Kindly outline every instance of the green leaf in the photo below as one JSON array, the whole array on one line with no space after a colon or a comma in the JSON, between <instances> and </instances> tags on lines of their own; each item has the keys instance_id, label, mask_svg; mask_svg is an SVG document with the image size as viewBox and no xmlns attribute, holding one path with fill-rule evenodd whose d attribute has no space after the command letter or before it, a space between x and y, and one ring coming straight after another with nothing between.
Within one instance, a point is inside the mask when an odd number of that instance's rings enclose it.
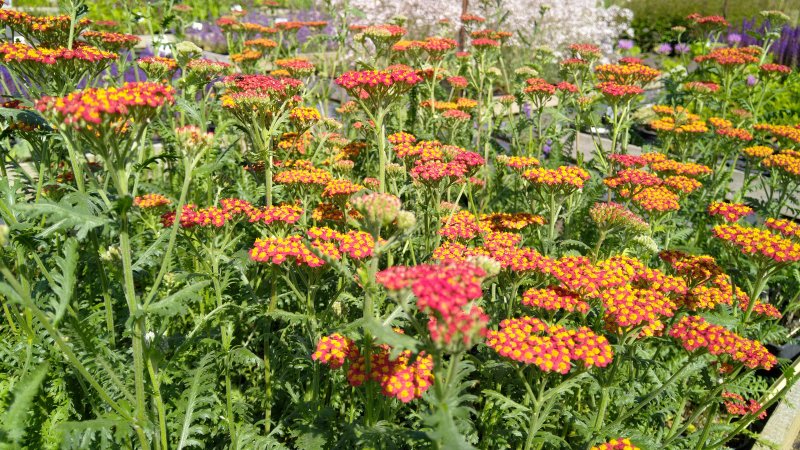
<instances>
[{"instance_id":1,"label":"green leaf","mask_svg":"<svg viewBox=\"0 0 800 450\"><path fill-rule=\"evenodd\" d=\"M75 274L79 257L77 252L78 242L75 238L68 238L63 245L64 257L60 256L56 257L56 262L61 272L54 272L52 277L55 284L51 287L57 297L58 302L53 304L54 308L54 312L53 325L56 326L61 319L73 295L76 282Z\"/></svg>"},{"instance_id":2,"label":"green leaf","mask_svg":"<svg viewBox=\"0 0 800 450\"><path fill-rule=\"evenodd\" d=\"M13 389L14 399L10 406L4 413L0 422L0 428L11 442L18 444L22 441L26 433L26 423L33 408L33 402L39 389L41 384L48 372L48 366L46 363L41 365L29 375L21 379Z\"/></svg>"},{"instance_id":3,"label":"green leaf","mask_svg":"<svg viewBox=\"0 0 800 450\"><path fill-rule=\"evenodd\" d=\"M110 219L104 216L98 215L101 209L96 200L83 193L74 192L66 195L57 203L46 200L42 200L34 204L17 204L16 208L35 217L45 217L50 226L41 232L39 236L46 237L54 233L75 230L78 240L85 239L89 231L110 223Z\"/></svg>"},{"instance_id":4,"label":"green leaf","mask_svg":"<svg viewBox=\"0 0 800 450\"><path fill-rule=\"evenodd\" d=\"M214 391L214 376L207 370L214 357L214 353L207 353L201 360L198 366L193 372L191 382L181 402L185 404L181 427L180 436L176 445L178 450L190 447L204 447L203 437L207 434L208 429L199 421L210 419L213 414L211 407L215 401L211 395Z\"/></svg>"},{"instance_id":5,"label":"green leaf","mask_svg":"<svg viewBox=\"0 0 800 450\"><path fill-rule=\"evenodd\" d=\"M151 303L142 308L141 313L152 314L163 317L170 317L180 313L183 309L183 301L188 298L195 295L210 284L210 280L205 280L192 284L188 284L178 291L159 301Z\"/></svg>"},{"instance_id":6,"label":"green leaf","mask_svg":"<svg viewBox=\"0 0 800 450\"><path fill-rule=\"evenodd\" d=\"M399 353L405 350L411 350L413 354L418 352L422 345L420 341L409 336L395 332L390 326L384 325L374 317L366 320L363 324L364 329L370 332L377 342L387 344L392 347L393 353Z\"/></svg>"}]
</instances>

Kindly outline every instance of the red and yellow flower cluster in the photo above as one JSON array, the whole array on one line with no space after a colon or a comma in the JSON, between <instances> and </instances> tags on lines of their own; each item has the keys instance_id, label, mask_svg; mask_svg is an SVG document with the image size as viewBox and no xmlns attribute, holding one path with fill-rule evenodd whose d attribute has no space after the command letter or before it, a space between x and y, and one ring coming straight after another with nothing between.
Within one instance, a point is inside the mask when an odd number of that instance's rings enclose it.
<instances>
[{"instance_id":1,"label":"red and yellow flower cluster","mask_svg":"<svg viewBox=\"0 0 800 450\"><path fill-rule=\"evenodd\" d=\"M55 120L78 129L84 128L91 124L99 124L105 121L144 120L158 108L165 104L172 103L174 99L174 87L157 83L143 82L130 82L120 87L102 88L89 88L69 94L64 97L44 97L36 102L35 107L41 112L46 112L54 116Z\"/></svg>"},{"instance_id":2,"label":"red and yellow flower cluster","mask_svg":"<svg viewBox=\"0 0 800 450\"><path fill-rule=\"evenodd\" d=\"M800 261L800 244L772 233L766 230L750 227L746 227L735 224L730 225L725 224L714 226L712 232L716 237L725 241L745 254L768 259L777 263L791 263Z\"/></svg>"},{"instance_id":3,"label":"red and yellow flower cluster","mask_svg":"<svg viewBox=\"0 0 800 450\"><path fill-rule=\"evenodd\" d=\"M549 325L540 319L525 316L520 318L502 320L498 331L489 331L486 344L500 355L522 363L535 365L545 372L568 373L575 362L579 361L586 367L605 367L613 361L613 350L607 339L586 327L571 329L558 325Z\"/></svg>"},{"instance_id":4,"label":"red and yellow flower cluster","mask_svg":"<svg viewBox=\"0 0 800 450\"><path fill-rule=\"evenodd\" d=\"M370 356L369 373L367 373L366 359L352 340L338 333L320 338L315 351L312 355L312 359L328 366L332 369L339 369L347 364L347 378L350 385L356 387L368 381L376 382L381 386L382 392L386 397L396 398L402 402L407 403L422 396L431 386L433 381L433 358L423 352L416 356L412 364L412 353L407 350L402 352L394 361L390 357L391 348L386 345L380 345L371 349Z\"/></svg>"},{"instance_id":5,"label":"red and yellow flower cluster","mask_svg":"<svg viewBox=\"0 0 800 450\"><path fill-rule=\"evenodd\" d=\"M299 235L292 235L285 237L276 237L258 238L249 253L251 260L279 265L287 261L293 262L297 265L314 268L323 267L327 263L320 255L330 259L339 260L344 254L355 260L367 258L373 254L375 243L371 235L367 233L354 230L344 233L325 227L313 227L306 232L307 239Z\"/></svg>"},{"instance_id":6,"label":"red and yellow flower cluster","mask_svg":"<svg viewBox=\"0 0 800 450\"><path fill-rule=\"evenodd\" d=\"M697 316L684 316L669 332L670 336L679 340L686 351L693 352L703 349L716 356L726 355L735 361L740 362L751 369L760 368L770 370L777 362L777 358L773 355L760 343L743 337L721 326L711 324L701 317Z\"/></svg>"}]
</instances>

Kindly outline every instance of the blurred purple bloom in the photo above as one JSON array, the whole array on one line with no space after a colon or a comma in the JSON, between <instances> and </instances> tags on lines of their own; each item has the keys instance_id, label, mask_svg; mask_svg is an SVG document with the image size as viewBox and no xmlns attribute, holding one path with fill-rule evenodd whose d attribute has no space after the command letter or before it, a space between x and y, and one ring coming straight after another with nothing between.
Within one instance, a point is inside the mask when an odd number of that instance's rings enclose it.
<instances>
[{"instance_id":1,"label":"blurred purple bloom","mask_svg":"<svg viewBox=\"0 0 800 450\"><path fill-rule=\"evenodd\" d=\"M674 50L676 54L684 54L689 52L690 48L689 44L685 43L678 43L674 45Z\"/></svg>"},{"instance_id":2,"label":"blurred purple bloom","mask_svg":"<svg viewBox=\"0 0 800 450\"><path fill-rule=\"evenodd\" d=\"M800 27L793 27L785 24L781 30L781 37L771 46L771 52L774 56L774 62L794 67L800 63ZM767 19L762 22L757 18L743 20L742 25L738 27L730 27L729 34L733 33L741 35L741 41L740 46L744 47L754 45L763 45L763 40L756 36L763 36L767 31L774 28Z\"/></svg>"},{"instance_id":3,"label":"blurred purple bloom","mask_svg":"<svg viewBox=\"0 0 800 450\"><path fill-rule=\"evenodd\" d=\"M543 147L542 151L545 156L549 156L552 148L552 140L550 139L548 139Z\"/></svg>"},{"instance_id":4,"label":"blurred purple bloom","mask_svg":"<svg viewBox=\"0 0 800 450\"><path fill-rule=\"evenodd\" d=\"M618 49L623 50L623 51L632 49L634 45L634 41L630 39L620 39L617 44Z\"/></svg>"},{"instance_id":5,"label":"blurred purple bloom","mask_svg":"<svg viewBox=\"0 0 800 450\"><path fill-rule=\"evenodd\" d=\"M748 75L747 79L746 80L747 85L751 87L757 84L758 80L758 78L753 75Z\"/></svg>"},{"instance_id":6,"label":"blurred purple bloom","mask_svg":"<svg viewBox=\"0 0 800 450\"><path fill-rule=\"evenodd\" d=\"M741 43L742 41L742 35L738 33L729 33L727 37L727 41L729 45L734 46Z\"/></svg>"},{"instance_id":7,"label":"blurred purple bloom","mask_svg":"<svg viewBox=\"0 0 800 450\"><path fill-rule=\"evenodd\" d=\"M527 116L525 117L529 119L531 118L532 108L530 104L526 102L526 103L523 104L523 109L522 107L523 113Z\"/></svg>"},{"instance_id":8,"label":"blurred purple bloom","mask_svg":"<svg viewBox=\"0 0 800 450\"><path fill-rule=\"evenodd\" d=\"M671 54L673 49L672 46L668 43L662 43L657 46L654 51L658 54L665 55Z\"/></svg>"}]
</instances>

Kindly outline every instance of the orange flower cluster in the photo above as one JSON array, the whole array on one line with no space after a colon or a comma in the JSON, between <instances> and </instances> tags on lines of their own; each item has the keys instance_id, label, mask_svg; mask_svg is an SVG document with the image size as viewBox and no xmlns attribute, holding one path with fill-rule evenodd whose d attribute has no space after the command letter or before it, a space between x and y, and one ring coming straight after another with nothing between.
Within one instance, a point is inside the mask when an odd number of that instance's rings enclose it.
<instances>
[{"instance_id":1,"label":"orange flower cluster","mask_svg":"<svg viewBox=\"0 0 800 450\"><path fill-rule=\"evenodd\" d=\"M365 381L370 380L376 382L381 385L383 395L396 398L404 403L420 397L432 385L433 375L433 360L431 356L421 352L411 364L412 356L409 350L404 351L394 360L390 359L391 348L386 345L382 345L372 349L370 360L370 373L366 375L366 360L352 340L338 333L328 336L322 337L318 343L316 349L312 355L312 359L333 369L339 369L348 363L347 374L348 383L355 387L362 385Z\"/></svg>"},{"instance_id":2,"label":"orange flower cluster","mask_svg":"<svg viewBox=\"0 0 800 450\"><path fill-rule=\"evenodd\" d=\"M367 70L346 72L335 80L336 84L346 89L351 96L365 100L369 99L377 102L381 102L406 92L423 79L414 70L404 65L395 65L383 70Z\"/></svg>"},{"instance_id":3,"label":"orange flower cluster","mask_svg":"<svg viewBox=\"0 0 800 450\"><path fill-rule=\"evenodd\" d=\"M482 214L480 218L481 226L496 231L519 231L531 225L544 225L545 219L541 216L528 213L492 213L490 214Z\"/></svg>"},{"instance_id":4,"label":"orange flower cluster","mask_svg":"<svg viewBox=\"0 0 800 450\"><path fill-rule=\"evenodd\" d=\"M728 392L722 393L722 398L725 399L723 403L728 414L740 416L751 414L755 415L762 409L762 405L754 399L750 399L747 401L739 394ZM765 410L758 415L759 420L767 417L767 411Z\"/></svg>"},{"instance_id":5,"label":"orange flower cluster","mask_svg":"<svg viewBox=\"0 0 800 450\"><path fill-rule=\"evenodd\" d=\"M762 123L760 124L756 124L753 128L758 131L769 133L777 137L796 143L800 143L800 129L794 126L786 125L775 125Z\"/></svg>"},{"instance_id":6,"label":"orange flower cluster","mask_svg":"<svg viewBox=\"0 0 800 450\"><path fill-rule=\"evenodd\" d=\"M604 96L606 100L613 103L616 102L627 101L631 100L635 97L644 93L643 89L637 86L620 84L615 82L602 82L596 85L597 90Z\"/></svg>"},{"instance_id":7,"label":"orange flower cluster","mask_svg":"<svg viewBox=\"0 0 800 450\"><path fill-rule=\"evenodd\" d=\"M750 369L762 368L768 370L772 368L777 362L777 358L768 351L760 342L747 339L721 326L711 324L699 316L684 316L669 332L670 336L679 340L681 344L687 351L692 352L703 349L716 356L726 355L735 361L741 362Z\"/></svg>"},{"instance_id":8,"label":"orange flower cluster","mask_svg":"<svg viewBox=\"0 0 800 450\"><path fill-rule=\"evenodd\" d=\"M315 186L326 186L332 179L332 175L326 170L311 167L311 168L290 169L281 171L274 176L274 180L276 183L292 185Z\"/></svg>"},{"instance_id":9,"label":"orange flower cluster","mask_svg":"<svg viewBox=\"0 0 800 450\"><path fill-rule=\"evenodd\" d=\"M139 43L141 39L134 35L109 32L86 31L81 34L82 38L91 45L112 52L118 52L131 49Z\"/></svg>"},{"instance_id":10,"label":"orange flower cluster","mask_svg":"<svg viewBox=\"0 0 800 450\"><path fill-rule=\"evenodd\" d=\"M625 189L635 191L648 186L660 186L663 182L657 175L638 169L625 169L616 173L614 177L610 177L603 180L605 185L612 189Z\"/></svg>"},{"instance_id":11,"label":"orange flower cluster","mask_svg":"<svg viewBox=\"0 0 800 450\"><path fill-rule=\"evenodd\" d=\"M23 64L40 64L50 66L64 66L68 64L76 68L82 67L103 68L98 64L112 62L118 58L117 54L99 49L88 45L79 45L71 50L64 47L52 48L37 48L21 43L11 43L5 42L0 44L0 52L4 63L17 67Z\"/></svg>"},{"instance_id":12,"label":"orange flower cluster","mask_svg":"<svg viewBox=\"0 0 800 450\"><path fill-rule=\"evenodd\" d=\"M773 154L775 152L772 148L764 146L750 146L752 147L747 147L742 150L742 153L748 158L756 160L760 160L765 158Z\"/></svg>"},{"instance_id":13,"label":"orange flower cluster","mask_svg":"<svg viewBox=\"0 0 800 450\"><path fill-rule=\"evenodd\" d=\"M629 438L620 438L618 439L613 439L609 441L598 446L593 446L590 450L641 450L640 448L632 444Z\"/></svg>"},{"instance_id":14,"label":"orange flower cluster","mask_svg":"<svg viewBox=\"0 0 800 450\"><path fill-rule=\"evenodd\" d=\"M594 68L598 79L602 82L614 82L625 85L640 84L646 84L656 79L662 72L641 64L601 64Z\"/></svg>"},{"instance_id":15,"label":"orange flower cluster","mask_svg":"<svg viewBox=\"0 0 800 450\"><path fill-rule=\"evenodd\" d=\"M414 144L417 140L415 136L411 134L406 132L400 131L387 136L387 141L394 145L407 144Z\"/></svg>"},{"instance_id":16,"label":"orange flower cluster","mask_svg":"<svg viewBox=\"0 0 800 450\"><path fill-rule=\"evenodd\" d=\"M273 62L276 66L288 71L291 76L296 77L301 77L313 74L315 67L309 60L302 58L291 58L287 59L278 59Z\"/></svg>"},{"instance_id":17,"label":"orange flower cluster","mask_svg":"<svg viewBox=\"0 0 800 450\"><path fill-rule=\"evenodd\" d=\"M561 166L556 169L535 168L531 168L525 171L522 176L534 186L538 188L552 189L569 192L582 188L590 176L588 172L576 166Z\"/></svg>"},{"instance_id":18,"label":"orange flower cluster","mask_svg":"<svg viewBox=\"0 0 800 450\"><path fill-rule=\"evenodd\" d=\"M581 299L578 295L574 293L556 286L540 289L529 289L523 295L522 304L534 308L538 308L550 311L565 310L563 311L573 312L577 311L583 314L587 314L591 308L589 304Z\"/></svg>"},{"instance_id":19,"label":"orange flower cluster","mask_svg":"<svg viewBox=\"0 0 800 450\"><path fill-rule=\"evenodd\" d=\"M254 39L244 41L244 45L248 47L252 47L264 50L272 49L278 46L277 42L271 39L265 38L260 38Z\"/></svg>"},{"instance_id":20,"label":"orange flower cluster","mask_svg":"<svg viewBox=\"0 0 800 450\"><path fill-rule=\"evenodd\" d=\"M56 45L67 41L70 35L71 21L71 17L67 14L56 16L37 16L13 9L4 8L0 7L0 24L4 27L8 27L13 30L15 34L22 35L28 42L36 42L40 45L45 46ZM77 37L81 31L92 23L89 19L85 19L76 20L74 32Z\"/></svg>"},{"instance_id":21,"label":"orange flower cluster","mask_svg":"<svg viewBox=\"0 0 800 450\"><path fill-rule=\"evenodd\" d=\"M285 237L256 239L253 247L249 252L251 260L279 265L286 261L292 261L297 265L317 268L325 265L325 260L317 256L316 252L330 259L340 259L344 253L353 259L363 259L372 255L375 243L371 235L358 231L352 231L345 233L338 232L329 228L319 228L315 227L308 230L307 235L310 241L310 245L306 245L302 236L296 235Z\"/></svg>"},{"instance_id":22,"label":"orange flower cluster","mask_svg":"<svg viewBox=\"0 0 800 450\"><path fill-rule=\"evenodd\" d=\"M322 197L343 199L364 189L364 186L352 182L346 179L334 179L327 183L322 193Z\"/></svg>"},{"instance_id":23,"label":"orange flower cluster","mask_svg":"<svg viewBox=\"0 0 800 450\"><path fill-rule=\"evenodd\" d=\"M500 355L522 363L535 365L545 372L555 372L567 375L574 363L581 362L584 367L606 367L613 359L613 350L607 339L586 327L571 329L558 325L550 325L537 318L522 316L524 317L503 320L498 331L489 331L486 344Z\"/></svg>"},{"instance_id":24,"label":"orange flower cluster","mask_svg":"<svg viewBox=\"0 0 800 450\"><path fill-rule=\"evenodd\" d=\"M778 263L791 263L800 261L800 244L758 228L746 227L735 224L730 225L725 224L715 226L712 231L714 236L727 242L745 254L768 259Z\"/></svg>"},{"instance_id":25,"label":"orange flower cluster","mask_svg":"<svg viewBox=\"0 0 800 450\"><path fill-rule=\"evenodd\" d=\"M746 205L738 203L718 202L712 202L707 209L710 216L719 216L727 222L737 222L743 217L747 216L753 213L753 209Z\"/></svg>"},{"instance_id":26,"label":"orange flower cluster","mask_svg":"<svg viewBox=\"0 0 800 450\"><path fill-rule=\"evenodd\" d=\"M761 50L757 47L735 47L731 48L717 48L704 55L700 55L694 58L694 61L698 63L712 62L720 66L730 68L750 64L758 63Z\"/></svg>"},{"instance_id":27,"label":"orange flower cluster","mask_svg":"<svg viewBox=\"0 0 800 450\"><path fill-rule=\"evenodd\" d=\"M796 178L800 176L800 157L796 153L785 150L780 153L768 156L761 161L762 166L776 170L785 175Z\"/></svg>"},{"instance_id":28,"label":"orange flower cluster","mask_svg":"<svg viewBox=\"0 0 800 450\"><path fill-rule=\"evenodd\" d=\"M535 166L539 166L540 164L539 160L533 157L523 156L518 156L498 155L495 161L505 166L519 171Z\"/></svg>"},{"instance_id":29,"label":"orange flower cluster","mask_svg":"<svg viewBox=\"0 0 800 450\"><path fill-rule=\"evenodd\" d=\"M752 134L748 131L744 129L738 128L719 128L716 130L716 134L731 140L736 141L748 142L753 140Z\"/></svg>"},{"instance_id":30,"label":"orange flower cluster","mask_svg":"<svg viewBox=\"0 0 800 450\"><path fill-rule=\"evenodd\" d=\"M681 175L672 175L674 176L669 176L664 179L664 186L671 188L674 192L688 194L702 187L702 183L694 179Z\"/></svg>"},{"instance_id":31,"label":"orange flower cluster","mask_svg":"<svg viewBox=\"0 0 800 450\"><path fill-rule=\"evenodd\" d=\"M645 211L653 213L653 212L666 213L664 212L676 211L680 209L679 196L670 190L663 186L653 186L651 187L646 187L633 194L632 199L637 205ZM626 196L626 192L622 191L619 195Z\"/></svg>"},{"instance_id":32,"label":"orange flower cluster","mask_svg":"<svg viewBox=\"0 0 800 450\"><path fill-rule=\"evenodd\" d=\"M683 175L691 177L698 177L713 173L712 169L704 165L692 162L682 162L665 159L650 162L649 167L655 172L665 172L677 175ZM661 155L659 154L649 154L652 155Z\"/></svg>"},{"instance_id":33,"label":"orange flower cluster","mask_svg":"<svg viewBox=\"0 0 800 450\"><path fill-rule=\"evenodd\" d=\"M139 207L143 209L147 209L156 208L170 204L172 202L167 198L160 194L150 193L152 194L146 194L142 196L138 196L134 198L134 205Z\"/></svg>"}]
</instances>

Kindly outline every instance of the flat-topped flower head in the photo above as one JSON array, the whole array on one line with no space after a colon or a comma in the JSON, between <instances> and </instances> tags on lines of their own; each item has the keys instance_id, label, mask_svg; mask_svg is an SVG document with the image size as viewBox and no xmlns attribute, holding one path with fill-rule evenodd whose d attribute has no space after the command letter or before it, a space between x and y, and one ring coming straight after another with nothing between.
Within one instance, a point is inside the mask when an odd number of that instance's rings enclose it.
<instances>
[{"instance_id":1,"label":"flat-topped flower head","mask_svg":"<svg viewBox=\"0 0 800 450\"><path fill-rule=\"evenodd\" d=\"M193 59L188 62L185 68L186 72L187 82L194 85L204 85L210 82L215 78L233 73L233 65L223 62L200 58L202 59Z\"/></svg>"},{"instance_id":2,"label":"flat-topped flower head","mask_svg":"<svg viewBox=\"0 0 800 450\"><path fill-rule=\"evenodd\" d=\"M387 136L387 140L393 145L408 144L414 144L417 140L415 136L411 134L406 132L400 131Z\"/></svg>"},{"instance_id":3,"label":"flat-topped flower head","mask_svg":"<svg viewBox=\"0 0 800 450\"><path fill-rule=\"evenodd\" d=\"M346 179L334 179L327 183L322 193L322 197L338 199L345 198L345 199L354 194L364 189L365 187Z\"/></svg>"},{"instance_id":4,"label":"flat-topped flower head","mask_svg":"<svg viewBox=\"0 0 800 450\"><path fill-rule=\"evenodd\" d=\"M683 84L682 86L684 90L691 92L695 94L711 94L715 93L720 89L719 85L713 82L707 81L692 81Z\"/></svg>"},{"instance_id":5,"label":"flat-topped flower head","mask_svg":"<svg viewBox=\"0 0 800 450\"><path fill-rule=\"evenodd\" d=\"M635 97L644 93L643 89L637 86L620 84L615 82L607 82L600 82L596 87L599 92L603 95L606 100L612 103L632 100Z\"/></svg>"},{"instance_id":6,"label":"flat-topped flower head","mask_svg":"<svg viewBox=\"0 0 800 450\"><path fill-rule=\"evenodd\" d=\"M716 356L725 356L746 366L751 369L761 368L767 370L771 369L777 362L777 358L773 355L759 342L745 338L723 327L709 323L703 318L699 316L684 316L669 332L670 336L679 340L684 348L691 353L703 349Z\"/></svg>"},{"instance_id":7,"label":"flat-topped flower head","mask_svg":"<svg viewBox=\"0 0 800 450\"><path fill-rule=\"evenodd\" d=\"M125 50L129 50L137 45L141 40L138 36L118 33L99 31L86 31L81 34L81 38L93 46L105 50L112 52L119 52Z\"/></svg>"},{"instance_id":8,"label":"flat-topped flower head","mask_svg":"<svg viewBox=\"0 0 800 450\"><path fill-rule=\"evenodd\" d=\"M783 152L771 155L765 158L761 161L761 165L766 168L773 169L776 173L790 177L795 179L800 178L800 158L796 154L783 151Z\"/></svg>"},{"instance_id":9,"label":"flat-topped flower head","mask_svg":"<svg viewBox=\"0 0 800 450\"><path fill-rule=\"evenodd\" d=\"M289 118L294 125L303 130L307 129L321 120L321 116L318 110L312 107L295 107L290 111Z\"/></svg>"},{"instance_id":10,"label":"flat-topped flower head","mask_svg":"<svg viewBox=\"0 0 800 450\"><path fill-rule=\"evenodd\" d=\"M10 28L15 34L23 36L29 42L37 42L39 46L45 47L62 45L68 41L71 31L77 36L93 22L85 18L77 20L72 31L72 18L66 14L55 16L37 16L13 9L0 7L0 25Z\"/></svg>"},{"instance_id":11,"label":"flat-topped flower head","mask_svg":"<svg viewBox=\"0 0 800 450\"><path fill-rule=\"evenodd\" d=\"M85 129L89 126L104 123L108 125L117 125L130 120L143 123L155 113L157 109L166 104L172 103L174 98L174 89L170 86L158 83L142 82L125 83L122 87L100 88L90 88L75 92L63 97L44 97L37 101L35 106L41 112L46 112L56 122L77 129Z\"/></svg>"},{"instance_id":12,"label":"flat-topped flower head","mask_svg":"<svg viewBox=\"0 0 800 450\"><path fill-rule=\"evenodd\" d=\"M541 289L530 289L523 294L522 304L528 307L542 309L549 311L556 311L579 312L583 314L587 314L591 308L589 304L582 300L580 296L565 289L555 286Z\"/></svg>"},{"instance_id":13,"label":"flat-topped flower head","mask_svg":"<svg viewBox=\"0 0 800 450\"><path fill-rule=\"evenodd\" d=\"M662 72L642 64L603 64L595 67L595 72L598 80L602 82L613 82L626 85L637 84L646 84L655 80Z\"/></svg>"},{"instance_id":14,"label":"flat-topped flower head","mask_svg":"<svg viewBox=\"0 0 800 450\"><path fill-rule=\"evenodd\" d=\"M712 231L714 236L726 242L746 255L752 256L767 263L789 264L800 261L800 244L791 240L772 233L767 230L757 228L741 226L737 224L725 224L715 226Z\"/></svg>"},{"instance_id":15,"label":"flat-topped flower head","mask_svg":"<svg viewBox=\"0 0 800 450\"><path fill-rule=\"evenodd\" d=\"M703 64L714 64L724 69L733 69L750 64L758 63L761 50L757 47L736 47L732 48L717 48L704 55L700 55L694 58L695 62Z\"/></svg>"},{"instance_id":16,"label":"flat-topped flower head","mask_svg":"<svg viewBox=\"0 0 800 450\"><path fill-rule=\"evenodd\" d=\"M652 214L655 213L664 213L672 211L676 211L680 209L679 196L664 186L651 186L640 190L633 195L632 199L641 209Z\"/></svg>"},{"instance_id":17,"label":"flat-topped flower head","mask_svg":"<svg viewBox=\"0 0 800 450\"><path fill-rule=\"evenodd\" d=\"M178 63L176 59L156 56L140 58L136 62L138 67L143 70L149 79L157 81L168 79L171 79L178 68Z\"/></svg>"},{"instance_id":18,"label":"flat-topped flower head","mask_svg":"<svg viewBox=\"0 0 800 450\"><path fill-rule=\"evenodd\" d=\"M498 155L496 158L496 162L519 172L523 171L528 168L539 166L540 164L539 160L533 157L523 156L518 156Z\"/></svg>"},{"instance_id":19,"label":"flat-topped flower head","mask_svg":"<svg viewBox=\"0 0 800 450\"><path fill-rule=\"evenodd\" d=\"M278 172L274 178L275 183L291 185L301 187L324 187L331 181L332 175L326 170L315 168L300 168L285 170Z\"/></svg>"},{"instance_id":20,"label":"flat-topped flower head","mask_svg":"<svg viewBox=\"0 0 800 450\"><path fill-rule=\"evenodd\" d=\"M536 188L542 188L552 190L562 191L568 193L582 188L590 176L588 172L576 166L561 166L555 169L548 169L535 167L526 170L522 176Z\"/></svg>"},{"instance_id":21,"label":"flat-topped flower head","mask_svg":"<svg viewBox=\"0 0 800 450\"><path fill-rule=\"evenodd\" d=\"M534 365L544 372L568 373L574 364L579 362L587 368L608 366L613 359L613 350L607 339L586 327L572 329L557 325L550 325L539 319L532 317L523 317L503 320L498 331L488 331L486 344L502 356L529 365Z\"/></svg>"},{"instance_id":22,"label":"flat-topped flower head","mask_svg":"<svg viewBox=\"0 0 800 450\"><path fill-rule=\"evenodd\" d=\"M86 76L100 72L118 58L117 54L96 48L81 42L77 42L72 50L65 47L48 48L44 47L32 47L23 43L2 42L0 46L0 60L12 73L17 75L33 93L61 93L73 90Z\"/></svg>"},{"instance_id":23,"label":"flat-topped flower head","mask_svg":"<svg viewBox=\"0 0 800 450\"><path fill-rule=\"evenodd\" d=\"M385 103L393 101L398 96L406 92L422 80L416 71L407 66L395 65L383 70L366 70L346 72L335 80L336 84L344 88L351 96L370 103L374 106L385 106Z\"/></svg>"},{"instance_id":24,"label":"flat-topped flower head","mask_svg":"<svg viewBox=\"0 0 800 450\"><path fill-rule=\"evenodd\" d=\"M315 65L307 59L303 58L290 58L286 59L278 59L272 62L277 66L285 70L293 77L305 77L314 73L315 69Z\"/></svg>"},{"instance_id":25,"label":"flat-topped flower head","mask_svg":"<svg viewBox=\"0 0 800 450\"><path fill-rule=\"evenodd\" d=\"M766 227L779 232L781 234L786 237L793 238L800 238L800 226L795 222L790 220L784 219L767 218L764 224Z\"/></svg>"},{"instance_id":26,"label":"flat-topped flower head","mask_svg":"<svg viewBox=\"0 0 800 450\"><path fill-rule=\"evenodd\" d=\"M723 392L721 396L724 399L723 404L727 413L736 416L743 416L749 414L758 414L758 419L763 419L767 417L767 411L762 409L762 405L757 401L753 399L746 400L739 394L728 392Z\"/></svg>"},{"instance_id":27,"label":"flat-topped flower head","mask_svg":"<svg viewBox=\"0 0 800 450\"><path fill-rule=\"evenodd\" d=\"M523 212L518 213L499 213L483 214L479 217L483 227L491 229L493 231L518 231L533 225L544 225L545 219L541 216Z\"/></svg>"},{"instance_id":28,"label":"flat-topped flower head","mask_svg":"<svg viewBox=\"0 0 800 450\"><path fill-rule=\"evenodd\" d=\"M597 45L586 43L574 43L569 46L570 51L574 57L589 61L593 61L601 57L602 53L600 49Z\"/></svg>"},{"instance_id":29,"label":"flat-topped flower head","mask_svg":"<svg viewBox=\"0 0 800 450\"><path fill-rule=\"evenodd\" d=\"M720 217L727 222L736 222L746 216L753 214L753 209L746 205L738 203L718 202L712 202L707 209L710 216L716 216Z\"/></svg>"},{"instance_id":30,"label":"flat-topped flower head","mask_svg":"<svg viewBox=\"0 0 800 450\"><path fill-rule=\"evenodd\" d=\"M153 209L168 205L172 202L169 199L160 194L152 193L140 196L134 197L134 205L140 208L145 209Z\"/></svg>"},{"instance_id":31,"label":"flat-topped flower head","mask_svg":"<svg viewBox=\"0 0 800 450\"><path fill-rule=\"evenodd\" d=\"M627 438L616 438L618 439L613 439L599 445L591 447L591 450L642 450L636 446Z\"/></svg>"}]
</instances>

